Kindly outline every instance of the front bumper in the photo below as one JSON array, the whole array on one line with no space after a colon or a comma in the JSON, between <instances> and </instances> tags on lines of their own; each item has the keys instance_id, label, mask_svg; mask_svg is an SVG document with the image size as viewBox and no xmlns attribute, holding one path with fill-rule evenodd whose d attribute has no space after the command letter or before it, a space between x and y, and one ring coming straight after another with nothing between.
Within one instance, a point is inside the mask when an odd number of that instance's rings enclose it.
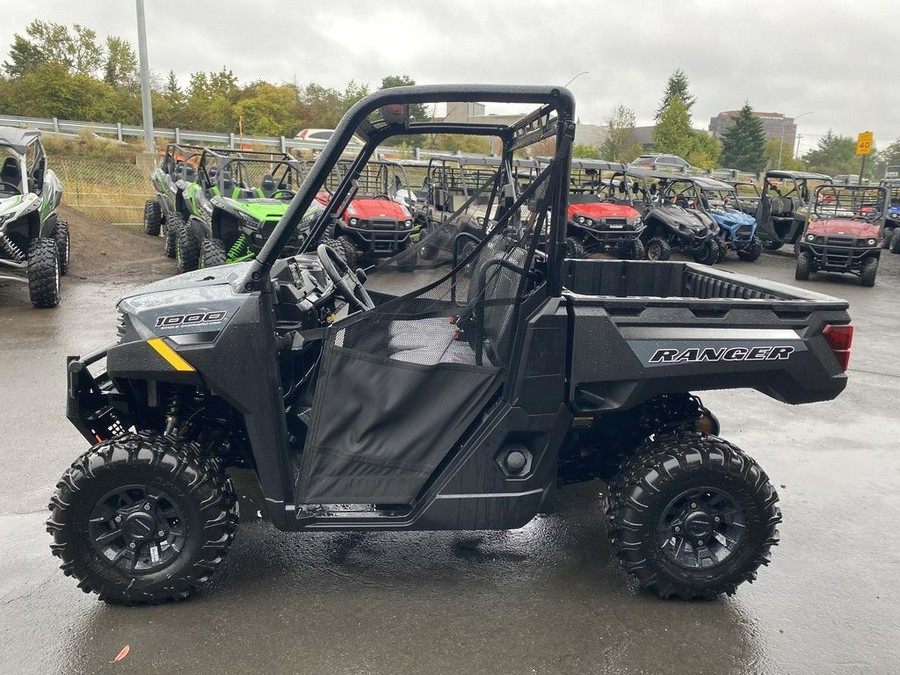
<instances>
[{"instance_id":1,"label":"front bumper","mask_svg":"<svg viewBox=\"0 0 900 675\"><path fill-rule=\"evenodd\" d=\"M623 225L616 227L617 223L608 224L605 221L600 223L600 227L604 227L609 229L601 229L596 226L588 226L576 223L573 226L571 223L567 226L574 229L573 234L583 234L584 238L604 246L614 246L629 243L640 237L646 228L643 224L633 229L625 229L628 225Z\"/></svg>"},{"instance_id":2,"label":"front bumper","mask_svg":"<svg viewBox=\"0 0 900 675\"><path fill-rule=\"evenodd\" d=\"M125 399L115 388L105 369L99 366L94 369L99 371L96 376L91 374L88 366L94 366L106 358L107 352L114 345L111 344L83 357L71 356L67 357L67 390L66 415L69 420L88 441L93 444L123 433L130 424L127 418L127 407Z\"/></svg>"},{"instance_id":3,"label":"front bumper","mask_svg":"<svg viewBox=\"0 0 900 675\"><path fill-rule=\"evenodd\" d=\"M805 239L799 240L797 246L798 252L810 252L818 269L823 271L844 272L856 272L861 268L863 261L872 256L880 257L881 249L877 238L874 246L866 243L870 240L844 236L823 236L812 242Z\"/></svg>"},{"instance_id":4,"label":"front bumper","mask_svg":"<svg viewBox=\"0 0 900 675\"><path fill-rule=\"evenodd\" d=\"M406 248L410 237L414 231L413 227L403 228L396 219L373 219L366 221L360 220L357 225L351 225L345 221L341 223L341 228L351 233L357 241L363 243L362 247L365 252L377 255L391 255Z\"/></svg>"}]
</instances>

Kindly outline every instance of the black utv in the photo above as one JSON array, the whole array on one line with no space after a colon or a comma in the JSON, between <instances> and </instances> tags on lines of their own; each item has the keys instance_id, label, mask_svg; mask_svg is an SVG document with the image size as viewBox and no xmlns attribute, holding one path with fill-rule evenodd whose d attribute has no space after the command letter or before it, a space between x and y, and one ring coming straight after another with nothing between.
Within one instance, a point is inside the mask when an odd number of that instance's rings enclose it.
<instances>
[{"instance_id":1,"label":"black utv","mask_svg":"<svg viewBox=\"0 0 900 675\"><path fill-rule=\"evenodd\" d=\"M831 177L823 174L806 172L771 170L766 173L763 182L763 186L755 216L758 225L757 234L767 250L777 250L786 244L795 244L802 233L810 212L810 199L816 187L832 183Z\"/></svg>"},{"instance_id":2,"label":"black utv","mask_svg":"<svg viewBox=\"0 0 900 675\"><path fill-rule=\"evenodd\" d=\"M614 174L613 179L620 203L628 204L639 210L642 215L644 228L641 236L648 260L667 261L674 252L690 255L697 262L709 265L715 264L726 254L726 245L719 235L719 227L711 217L698 210L699 190L690 176L682 177L663 172L654 172L628 168L624 173Z\"/></svg>"},{"instance_id":3,"label":"black utv","mask_svg":"<svg viewBox=\"0 0 900 675\"><path fill-rule=\"evenodd\" d=\"M191 215L189 201L185 199L185 194L194 190L197 179L197 167L203 147L187 145L172 143L167 146L161 163L151 174L150 178L156 192L156 197L145 203L143 220L145 233L151 236L164 236L164 254L171 258L176 258L176 241L179 228L187 222Z\"/></svg>"},{"instance_id":4,"label":"black utv","mask_svg":"<svg viewBox=\"0 0 900 675\"><path fill-rule=\"evenodd\" d=\"M757 462L719 435L719 422L691 391L750 387L791 404L834 398L845 388L851 329L845 301L693 264L564 258L571 153L575 130L574 98L564 87L457 85L388 88L363 98L348 111L259 254L251 261L183 274L134 291L119 301L120 328L113 344L68 361L67 416L90 444L65 473L51 499L48 527L63 572L108 602L150 603L186 597L222 566L237 526L236 495L228 471L248 467L258 479L269 520L279 529L294 531L516 529L550 507L559 485L605 479L612 552L641 585L664 597L707 598L734 591L768 561L780 518L775 489ZM555 156L507 203L509 172L497 170L485 212L494 225L458 265L405 276L380 263L368 274L352 270L322 235L347 208L364 165L379 145L394 136L462 133L497 138L505 165L530 145L552 139ZM536 110L510 122L413 121L410 107L449 103L537 104ZM295 255L281 256L355 131L365 144Z\"/></svg>"}]
</instances>

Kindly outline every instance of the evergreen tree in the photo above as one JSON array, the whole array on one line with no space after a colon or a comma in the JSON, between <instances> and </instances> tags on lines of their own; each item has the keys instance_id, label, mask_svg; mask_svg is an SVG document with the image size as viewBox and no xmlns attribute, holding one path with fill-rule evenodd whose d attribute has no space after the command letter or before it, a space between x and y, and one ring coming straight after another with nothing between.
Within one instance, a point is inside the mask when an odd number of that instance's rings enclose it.
<instances>
[{"instance_id":1,"label":"evergreen tree","mask_svg":"<svg viewBox=\"0 0 900 675\"><path fill-rule=\"evenodd\" d=\"M693 139L694 133L690 124L690 117L687 109L680 96L675 95L664 110L662 110L653 132L654 146L658 152L686 157L694 147Z\"/></svg>"},{"instance_id":2,"label":"evergreen tree","mask_svg":"<svg viewBox=\"0 0 900 675\"><path fill-rule=\"evenodd\" d=\"M765 142L765 135L762 122L757 118L752 116L752 107L746 102L731 126L722 135L722 153L721 160L724 166L737 169L756 173L762 171L766 165Z\"/></svg>"},{"instance_id":3,"label":"evergreen tree","mask_svg":"<svg viewBox=\"0 0 900 675\"><path fill-rule=\"evenodd\" d=\"M697 98L690 94L688 78L682 69L678 68L669 77L663 98L659 106L654 119L658 121L669 106L672 100L677 97L681 99L690 120L690 112Z\"/></svg>"}]
</instances>

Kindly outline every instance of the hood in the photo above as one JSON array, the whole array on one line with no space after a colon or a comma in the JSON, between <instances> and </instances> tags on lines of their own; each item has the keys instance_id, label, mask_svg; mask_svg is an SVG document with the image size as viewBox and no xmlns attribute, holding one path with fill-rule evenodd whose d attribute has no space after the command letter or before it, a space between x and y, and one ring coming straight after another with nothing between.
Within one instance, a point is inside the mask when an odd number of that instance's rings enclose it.
<instances>
[{"instance_id":1,"label":"hood","mask_svg":"<svg viewBox=\"0 0 900 675\"><path fill-rule=\"evenodd\" d=\"M843 235L859 237L874 237L879 234L880 229L877 223L860 220L856 220L841 218L834 219L821 219L810 222L807 227L807 232L812 234L823 235Z\"/></svg>"},{"instance_id":2,"label":"hood","mask_svg":"<svg viewBox=\"0 0 900 675\"><path fill-rule=\"evenodd\" d=\"M756 219L752 216L741 211L733 209L729 209L724 211L712 211L710 214L715 221L720 225L732 227L747 225L756 226Z\"/></svg>"},{"instance_id":3,"label":"hood","mask_svg":"<svg viewBox=\"0 0 900 675\"><path fill-rule=\"evenodd\" d=\"M352 200L346 211L345 217L353 217L362 219L385 218L393 218L399 220L405 220L413 218L410 213L403 205L389 200L369 198L359 198Z\"/></svg>"},{"instance_id":4,"label":"hood","mask_svg":"<svg viewBox=\"0 0 900 675\"><path fill-rule=\"evenodd\" d=\"M25 195L14 195L4 198L0 198L0 223L8 218L16 219L38 208L40 204L40 199L35 193L29 193Z\"/></svg>"},{"instance_id":5,"label":"hood","mask_svg":"<svg viewBox=\"0 0 900 675\"><path fill-rule=\"evenodd\" d=\"M214 205L224 209L233 211L237 210L242 211L252 216L259 221L279 220L286 210L290 202L266 198L237 200L223 197L216 197L211 200Z\"/></svg>"},{"instance_id":6,"label":"hood","mask_svg":"<svg viewBox=\"0 0 900 675\"><path fill-rule=\"evenodd\" d=\"M693 231L698 232L707 230L707 225L693 212L672 204L654 204L651 210L668 222L680 226L685 227Z\"/></svg>"},{"instance_id":7,"label":"hood","mask_svg":"<svg viewBox=\"0 0 900 675\"><path fill-rule=\"evenodd\" d=\"M568 215L570 219L580 215L596 220L604 218L624 218L629 219L638 217L640 215L638 211L630 206L607 202L597 202L599 203L568 204Z\"/></svg>"}]
</instances>

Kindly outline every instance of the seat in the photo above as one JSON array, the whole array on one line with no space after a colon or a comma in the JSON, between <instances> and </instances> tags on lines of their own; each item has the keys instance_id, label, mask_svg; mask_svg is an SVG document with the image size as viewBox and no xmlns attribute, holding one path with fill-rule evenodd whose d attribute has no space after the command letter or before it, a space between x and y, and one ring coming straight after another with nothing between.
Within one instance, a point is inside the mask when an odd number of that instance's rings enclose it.
<instances>
[{"instance_id":1,"label":"seat","mask_svg":"<svg viewBox=\"0 0 900 675\"><path fill-rule=\"evenodd\" d=\"M277 189L274 177L270 174L263 175L260 185L260 190L263 197L270 198L276 193Z\"/></svg>"},{"instance_id":2,"label":"seat","mask_svg":"<svg viewBox=\"0 0 900 675\"><path fill-rule=\"evenodd\" d=\"M0 172L0 180L8 186L0 186L0 190L6 190L10 184L16 187L17 191L21 190L22 175L19 161L14 157L9 156L5 158Z\"/></svg>"}]
</instances>

